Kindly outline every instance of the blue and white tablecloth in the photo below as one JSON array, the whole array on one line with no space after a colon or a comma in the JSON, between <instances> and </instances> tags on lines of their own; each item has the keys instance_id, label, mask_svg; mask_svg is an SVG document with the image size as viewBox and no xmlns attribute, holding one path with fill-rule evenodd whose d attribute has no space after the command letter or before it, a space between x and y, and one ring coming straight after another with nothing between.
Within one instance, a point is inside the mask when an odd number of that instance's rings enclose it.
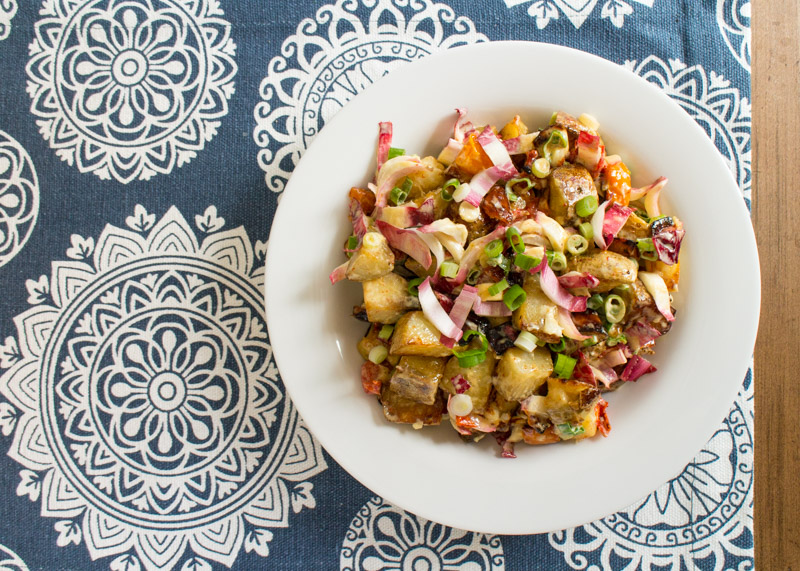
<instances>
[{"instance_id":1,"label":"blue and white tablecloth","mask_svg":"<svg viewBox=\"0 0 800 571\"><path fill-rule=\"evenodd\" d=\"M494 536L441 527L380 500L335 464L306 429L283 390L266 331L263 300L264 262L270 223L287 178L317 132L343 105L381 76L407 62L463 44L512 39L557 43L598 54L657 84L701 124L729 163L748 205L751 195L749 0L275 0L0 0L0 451L0 549L3 568L148 570L273 569L533 570L586 569L753 569L753 391L749 373L729 414L705 448L681 474L629 509L577 528L533 536Z\"/></svg>"}]
</instances>

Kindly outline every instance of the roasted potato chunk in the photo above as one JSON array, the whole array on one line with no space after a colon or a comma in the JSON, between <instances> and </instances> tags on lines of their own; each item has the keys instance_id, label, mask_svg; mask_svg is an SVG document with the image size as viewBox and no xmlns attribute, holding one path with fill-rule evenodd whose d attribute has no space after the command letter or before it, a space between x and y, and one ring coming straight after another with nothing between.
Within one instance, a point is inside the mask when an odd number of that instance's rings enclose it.
<instances>
[{"instance_id":1,"label":"roasted potato chunk","mask_svg":"<svg viewBox=\"0 0 800 571\"><path fill-rule=\"evenodd\" d=\"M634 242L639 239L644 239L650 237L650 229L649 224L636 214L632 213L628 218L623 226L617 235L618 239Z\"/></svg>"},{"instance_id":2,"label":"roasted potato chunk","mask_svg":"<svg viewBox=\"0 0 800 571\"><path fill-rule=\"evenodd\" d=\"M395 257L385 237L380 232L368 232L363 236L361 247L353 254L346 271L346 278L355 281L363 281L375 279L390 273L394 269Z\"/></svg>"},{"instance_id":3,"label":"roasted potato chunk","mask_svg":"<svg viewBox=\"0 0 800 571\"><path fill-rule=\"evenodd\" d=\"M590 196L597 198L597 190L589 171L583 166L567 163L553 170L550 177L549 192L549 204L552 217L562 225L577 219L575 208L576 203L583 198Z\"/></svg>"},{"instance_id":4,"label":"roasted potato chunk","mask_svg":"<svg viewBox=\"0 0 800 571\"><path fill-rule=\"evenodd\" d=\"M370 322L377 323L392 324L397 322L408 310L419 308L419 299L408 293L408 281L397 274L391 272L379 278L362 282L364 305L367 314L367 318Z\"/></svg>"},{"instance_id":5,"label":"roasted potato chunk","mask_svg":"<svg viewBox=\"0 0 800 571\"><path fill-rule=\"evenodd\" d=\"M522 400L534 393L547 379L553 371L553 365L549 350L542 348L537 348L531 353L515 347L505 352L498 362L494 384L497 391L502 397L508 400Z\"/></svg>"},{"instance_id":6,"label":"roasted potato chunk","mask_svg":"<svg viewBox=\"0 0 800 571\"><path fill-rule=\"evenodd\" d=\"M548 392L541 408L554 425L568 423L574 426L582 425L587 416L595 407L601 396L600 392L596 387L579 381L550 378L547 381Z\"/></svg>"},{"instance_id":7,"label":"roasted potato chunk","mask_svg":"<svg viewBox=\"0 0 800 571\"><path fill-rule=\"evenodd\" d=\"M424 315L422 311L410 311L401 317L396 324L389 353L396 355L410 355L436 357L448 357L452 355L452 351L440 342L440 333Z\"/></svg>"},{"instance_id":8,"label":"roasted potato chunk","mask_svg":"<svg viewBox=\"0 0 800 571\"><path fill-rule=\"evenodd\" d=\"M469 384L469 388L463 393L471 397L474 411L480 413L485 410L492 387L492 378L496 363L493 353L488 352L486 360L473 367L464 368L459 366L458 359L454 356L447 362L442 379L439 384L440 388L451 394L456 394L456 390L451 380L460 374Z\"/></svg>"},{"instance_id":9,"label":"roasted potato chunk","mask_svg":"<svg viewBox=\"0 0 800 571\"><path fill-rule=\"evenodd\" d=\"M592 291L603 292L609 291L615 287L625 284L631 284L636 281L638 273L638 262L616 253L608 251L599 251L571 258L569 265L571 270L589 273L598 278L600 282Z\"/></svg>"},{"instance_id":10,"label":"roasted potato chunk","mask_svg":"<svg viewBox=\"0 0 800 571\"><path fill-rule=\"evenodd\" d=\"M391 422L411 424L434 425L440 424L442 415L445 409L445 403L440 393L438 393L433 404L424 404L406 398L400 395L393 390L390 383L385 383L382 389L380 398L385 418Z\"/></svg>"},{"instance_id":11,"label":"roasted potato chunk","mask_svg":"<svg viewBox=\"0 0 800 571\"><path fill-rule=\"evenodd\" d=\"M424 404L433 404L436 398L439 383L443 376L446 360L442 358L411 356L404 356L400 360L394 371L390 382L392 390L402 397Z\"/></svg>"},{"instance_id":12,"label":"roasted potato chunk","mask_svg":"<svg viewBox=\"0 0 800 571\"><path fill-rule=\"evenodd\" d=\"M542 340L549 342L558 342L563 335L563 331L557 319L558 306L546 296L540 287L538 276L526 275L523 286L526 295L526 299L519 308L514 311L512 317L514 326L518 329L529 331Z\"/></svg>"}]
</instances>

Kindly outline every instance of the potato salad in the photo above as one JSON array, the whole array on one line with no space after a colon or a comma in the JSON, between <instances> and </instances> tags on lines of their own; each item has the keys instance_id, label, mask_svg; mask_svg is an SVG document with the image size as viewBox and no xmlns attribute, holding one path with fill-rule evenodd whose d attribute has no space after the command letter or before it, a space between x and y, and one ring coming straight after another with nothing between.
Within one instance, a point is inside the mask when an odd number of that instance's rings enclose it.
<instances>
[{"instance_id":1,"label":"potato salad","mask_svg":"<svg viewBox=\"0 0 800 571\"><path fill-rule=\"evenodd\" d=\"M343 247L347 260L331 272L331 283L347 279L361 283L364 303L353 308L353 316L369 324L357 348L363 360L360 383L366 393L376 396L388 421L421 427L448 422L463 440L476 441L489 434L496 439L503 457L515 457L516 443L537 445L609 435L610 425L606 393L656 370L649 359L657 339L669 331L675 318L671 293L678 290L683 225L677 217L661 212L659 199L668 182L664 176L643 187L633 187L630 170L621 156L607 154L595 117L555 112L547 124L534 131L517 115L501 127L475 124L458 108L452 135L437 156L420 157L394 145L392 123L379 123L376 167L373 183L349 190L349 214L352 230Z\"/></svg>"}]
</instances>

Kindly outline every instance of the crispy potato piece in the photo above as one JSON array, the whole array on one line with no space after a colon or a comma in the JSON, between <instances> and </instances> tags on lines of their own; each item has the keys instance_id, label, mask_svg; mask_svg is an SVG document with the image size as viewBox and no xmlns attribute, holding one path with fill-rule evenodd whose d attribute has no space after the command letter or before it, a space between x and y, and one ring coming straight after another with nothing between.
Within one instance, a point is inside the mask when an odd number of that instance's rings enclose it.
<instances>
[{"instance_id":1,"label":"crispy potato piece","mask_svg":"<svg viewBox=\"0 0 800 571\"><path fill-rule=\"evenodd\" d=\"M551 217L563 225L578 219L575 210L575 206L578 201L588 196L598 196L596 187L588 170L583 166L567 163L553 170L550 177L550 185L549 204L551 212Z\"/></svg>"},{"instance_id":2,"label":"crispy potato piece","mask_svg":"<svg viewBox=\"0 0 800 571\"><path fill-rule=\"evenodd\" d=\"M437 394L439 383L443 376L446 360L442 358L411 356L403 356L396 367L390 381L391 387L394 392L403 397L424 404L433 404Z\"/></svg>"},{"instance_id":3,"label":"crispy potato piece","mask_svg":"<svg viewBox=\"0 0 800 571\"><path fill-rule=\"evenodd\" d=\"M591 288L592 291L603 292L609 291L615 287L625 284L631 284L636 281L638 273L638 262L616 253L602 250L589 254L573 257L568 264L571 270L589 273L598 278L600 282L598 286Z\"/></svg>"},{"instance_id":4,"label":"crispy potato piece","mask_svg":"<svg viewBox=\"0 0 800 571\"><path fill-rule=\"evenodd\" d=\"M464 393L471 397L474 411L480 413L485 410L492 388L492 376L495 370L496 360L493 353L489 351L486 360L474 367L464 368L460 367L457 358L453 357L447 362L442 379L439 384L440 388L451 394L457 394L451 380L459 374L469 383L470 387Z\"/></svg>"},{"instance_id":5,"label":"crispy potato piece","mask_svg":"<svg viewBox=\"0 0 800 571\"><path fill-rule=\"evenodd\" d=\"M391 383L385 383L382 389L380 399L386 419L392 422L399 423L413 424L420 423L424 425L440 425L442 415L445 409L445 402L439 392L433 404L423 404L406 398L396 393L391 387Z\"/></svg>"},{"instance_id":6,"label":"crispy potato piece","mask_svg":"<svg viewBox=\"0 0 800 571\"><path fill-rule=\"evenodd\" d=\"M547 379L553 371L553 365L549 350L542 348L537 348L531 353L515 347L506 351L500 359L498 363L494 380L494 385L498 393L507 400L522 400L534 393Z\"/></svg>"},{"instance_id":7,"label":"crispy potato piece","mask_svg":"<svg viewBox=\"0 0 800 571\"><path fill-rule=\"evenodd\" d=\"M520 307L513 312L513 324L517 329L529 331L542 340L549 342L558 342L563 335L563 331L557 320L558 306L547 297L540 288L537 276L527 275L522 285L527 297Z\"/></svg>"},{"instance_id":8,"label":"crispy potato piece","mask_svg":"<svg viewBox=\"0 0 800 571\"><path fill-rule=\"evenodd\" d=\"M394 267L395 257L385 237L378 232L367 232L363 238L361 246L353 255L348 265L346 272L347 279L355 281L363 281L375 279L390 273Z\"/></svg>"},{"instance_id":9,"label":"crispy potato piece","mask_svg":"<svg viewBox=\"0 0 800 571\"><path fill-rule=\"evenodd\" d=\"M644 239L650 237L650 229L649 224L636 214L632 213L628 218L616 237L620 239L634 242L639 239Z\"/></svg>"},{"instance_id":10,"label":"crispy potato piece","mask_svg":"<svg viewBox=\"0 0 800 571\"><path fill-rule=\"evenodd\" d=\"M422 311L410 311L404 315L397 321L391 343L390 353L397 355L411 355L435 357L448 357L452 355L452 351L440 342L440 333L424 315Z\"/></svg>"},{"instance_id":11,"label":"crispy potato piece","mask_svg":"<svg viewBox=\"0 0 800 571\"><path fill-rule=\"evenodd\" d=\"M362 282L364 305L369 322L391 324L395 323L410 309L415 309L419 307L419 302L417 298L408 293L408 281L397 274L391 272L379 278Z\"/></svg>"},{"instance_id":12,"label":"crispy potato piece","mask_svg":"<svg viewBox=\"0 0 800 571\"><path fill-rule=\"evenodd\" d=\"M554 425L568 423L574 426L582 425L587 416L595 407L601 396L600 392L596 387L579 381L554 378L547 378L548 392L542 407L545 413Z\"/></svg>"}]
</instances>

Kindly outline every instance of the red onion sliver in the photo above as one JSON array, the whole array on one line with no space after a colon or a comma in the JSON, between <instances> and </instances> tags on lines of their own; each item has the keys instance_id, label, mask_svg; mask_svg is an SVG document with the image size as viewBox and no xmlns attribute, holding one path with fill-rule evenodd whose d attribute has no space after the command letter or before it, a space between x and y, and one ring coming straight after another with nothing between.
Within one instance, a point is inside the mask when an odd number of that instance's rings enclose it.
<instances>
[{"instance_id":1,"label":"red onion sliver","mask_svg":"<svg viewBox=\"0 0 800 571\"><path fill-rule=\"evenodd\" d=\"M620 346L606 353L603 358L603 364L607 366L612 368L626 363L628 359L626 358L624 350Z\"/></svg>"},{"instance_id":2,"label":"red onion sliver","mask_svg":"<svg viewBox=\"0 0 800 571\"><path fill-rule=\"evenodd\" d=\"M669 293L662 277L657 273L639 271L638 277L642 282L648 292L653 298L657 308L667 321L671 322L675 320L672 313L669 298Z\"/></svg>"},{"instance_id":3,"label":"red onion sliver","mask_svg":"<svg viewBox=\"0 0 800 571\"><path fill-rule=\"evenodd\" d=\"M478 301L473 308L473 312L477 315L491 317L503 317L512 315L512 311L501 301Z\"/></svg>"},{"instance_id":4,"label":"red onion sliver","mask_svg":"<svg viewBox=\"0 0 800 571\"><path fill-rule=\"evenodd\" d=\"M508 179L519 173L510 161L507 163L493 166L483 170L473 176L469 183L470 187L470 192L465 199L471 204L475 206L479 206L480 202L496 182Z\"/></svg>"},{"instance_id":5,"label":"red onion sliver","mask_svg":"<svg viewBox=\"0 0 800 571\"><path fill-rule=\"evenodd\" d=\"M488 125L478 136L477 141L495 166L499 165L503 165L511 162L511 158L508 151L505 146Z\"/></svg>"},{"instance_id":6,"label":"red onion sliver","mask_svg":"<svg viewBox=\"0 0 800 571\"><path fill-rule=\"evenodd\" d=\"M625 329L624 334L628 341L628 343L634 351L638 351L642 347L646 346L661 335L662 333L645 321L639 320L630 325Z\"/></svg>"},{"instance_id":7,"label":"red onion sliver","mask_svg":"<svg viewBox=\"0 0 800 571\"><path fill-rule=\"evenodd\" d=\"M573 296L568 292L559 284L558 279L550 267L545 262L544 265L540 264L540 287L547 297L559 306L573 312L581 312L586 310L587 297Z\"/></svg>"},{"instance_id":8,"label":"red onion sliver","mask_svg":"<svg viewBox=\"0 0 800 571\"><path fill-rule=\"evenodd\" d=\"M332 285L340 281L346 277L346 271L349 264L349 261L336 267L331 273L329 277Z\"/></svg>"},{"instance_id":9,"label":"red onion sliver","mask_svg":"<svg viewBox=\"0 0 800 571\"><path fill-rule=\"evenodd\" d=\"M377 155L377 164L376 175L386 161L388 157L389 150L391 146L393 127L392 122L379 122L379 131Z\"/></svg>"},{"instance_id":10,"label":"red onion sliver","mask_svg":"<svg viewBox=\"0 0 800 571\"><path fill-rule=\"evenodd\" d=\"M398 228L379 219L376 223L378 230L384 235L391 246L407 254L422 265L426 269L430 267L432 260L430 250L425 242L417 233L414 229L404 229Z\"/></svg>"},{"instance_id":11,"label":"red onion sliver","mask_svg":"<svg viewBox=\"0 0 800 571\"><path fill-rule=\"evenodd\" d=\"M457 285L463 283L472 267L480 257L484 247L493 240L505 236L506 226L498 226L494 231L487 235L472 241L467 248L461 261L459 271L457 275L451 282Z\"/></svg>"},{"instance_id":12,"label":"red onion sliver","mask_svg":"<svg viewBox=\"0 0 800 571\"><path fill-rule=\"evenodd\" d=\"M614 203L610 203L606 208L603 220L603 226L602 230L604 242L607 248L624 225L629 217L634 211L630 208Z\"/></svg>"},{"instance_id":13,"label":"red onion sliver","mask_svg":"<svg viewBox=\"0 0 800 571\"><path fill-rule=\"evenodd\" d=\"M443 335L457 341L461 338L463 331L452 320L442 307L439 302L431 286L429 276L418 286L419 294L419 299L423 312L426 317L439 331Z\"/></svg>"},{"instance_id":14,"label":"red onion sliver","mask_svg":"<svg viewBox=\"0 0 800 571\"><path fill-rule=\"evenodd\" d=\"M381 208L387 205L388 197L392 189L403 179L407 176L416 172L424 168L418 157L400 156L386 161L383 165L377 177L376 202L376 207Z\"/></svg>"},{"instance_id":15,"label":"red onion sliver","mask_svg":"<svg viewBox=\"0 0 800 571\"><path fill-rule=\"evenodd\" d=\"M591 288L596 287L600 283L598 278L588 273L582 272L572 271L558 277L559 284L566 288L581 288L579 287Z\"/></svg>"},{"instance_id":16,"label":"red onion sliver","mask_svg":"<svg viewBox=\"0 0 800 571\"><path fill-rule=\"evenodd\" d=\"M557 316L557 320L563 331L564 336L571 339L580 341L590 338L587 336L582 334L576 327L569 311L563 307L559 307Z\"/></svg>"},{"instance_id":17,"label":"red onion sliver","mask_svg":"<svg viewBox=\"0 0 800 571\"><path fill-rule=\"evenodd\" d=\"M632 188L630 192L630 200L632 201L637 200L645 196L650 192L657 192L661 190L668 181L667 178L662 176L648 186L637 188Z\"/></svg>"},{"instance_id":18,"label":"red onion sliver","mask_svg":"<svg viewBox=\"0 0 800 571\"><path fill-rule=\"evenodd\" d=\"M621 381L635 381L643 375L657 370L649 361L638 355L633 355L620 376Z\"/></svg>"},{"instance_id":19,"label":"red onion sliver","mask_svg":"<svg viewBox=\"0 0 800 571\"><path fill-rule=\"evenodd\" d=\"M465 119L467 112L467 108L456 108L455 111L457 112L458 116L453 129L453 138L458 142L463 142L464 138L468 132L473 130L473 124Z\"/></svg>"},{"instance_id":20,"label":"red onion sliver","mask_svg":"<svg viewBox=\"0 0 800 571\"><path fill-rule=\"evenodd\" d=\"M599 205L592 217L591 222L595 244L600 248L604 250L607 249L607 245L603 237L603 230L605 214L607 208L610 203L608 200Z\"/></svg>"},{"instance_id":21,"label":"red onion sliver","mask_svg":"<svg viewBox=\"0 0 800 571\"><path fill-rule=\"evenodd\" d=\"M469 390L471 386L469 382L460 374L455 376L450 380L457 394L462 394Z\"/></svg>"}]
</instances>

